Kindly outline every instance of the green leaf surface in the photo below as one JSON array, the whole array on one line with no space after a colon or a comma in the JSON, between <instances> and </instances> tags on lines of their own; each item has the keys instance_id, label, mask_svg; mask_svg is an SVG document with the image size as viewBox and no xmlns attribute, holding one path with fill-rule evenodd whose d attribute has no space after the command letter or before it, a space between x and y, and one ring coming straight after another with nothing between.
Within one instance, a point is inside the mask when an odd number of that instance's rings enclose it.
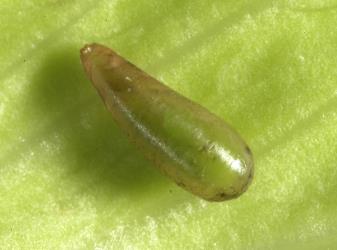
<instances>
[{"instance_id":1,"label":"green leaf surface","mask_svg":"<svg viewBox=\"0 0 337 250\"><path fill-rule=\"evenodd\" d=\"M333 0L289 0L269 1L265 0L163 1L150 0L78 1L56 0L38 1L0 0L0 248L10 249L333 249L337 244L337 2ZM255 178L249 190L238 199L221 203L208 203L182 190L159 173L128 141L115 124L83 72L79 59L79 50L85 43L98 42L109 46L134 63L179 92L201 104L227 121L243 136L251 147L255 157Z\"/></svg>"}]
</instances>

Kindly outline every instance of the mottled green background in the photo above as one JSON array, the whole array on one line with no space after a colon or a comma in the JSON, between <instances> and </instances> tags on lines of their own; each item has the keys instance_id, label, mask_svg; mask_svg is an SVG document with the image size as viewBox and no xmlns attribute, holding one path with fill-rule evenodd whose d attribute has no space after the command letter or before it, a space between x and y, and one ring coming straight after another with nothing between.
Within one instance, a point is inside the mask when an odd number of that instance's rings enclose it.
<instances>
[{"instance_id":1,"label":"mottled green background","mask_svg":"<svg viewBox=\"0 0 337 250\"><path fill-rule=\"evenodd\" d=\"M0 0L0 249L336 249L337 242L337 0L286 0L282 1L218 0L199 1L191 0L73 0L48 0L44 1ZM84 74L79 59L79 50L83 44L94 41L108 45L133 62L181 93L206 107L226 120L240 132L252 148L256 162L256 176L249 191L237 200L220 203L208 203L193 196L179 188L158 173L128 141L116 126Z\"/></svg>"}]
</instances>

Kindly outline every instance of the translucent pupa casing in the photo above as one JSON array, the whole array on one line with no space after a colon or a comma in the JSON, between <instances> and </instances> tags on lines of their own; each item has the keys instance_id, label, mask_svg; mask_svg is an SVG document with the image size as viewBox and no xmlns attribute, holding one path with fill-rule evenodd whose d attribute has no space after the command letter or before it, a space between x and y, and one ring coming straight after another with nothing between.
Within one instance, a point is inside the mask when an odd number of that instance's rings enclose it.
<instances>
[{"instance_id":1,"label":"translucent pupa casing","mask_svg":"<svg viewBox=\"0 0 337 250\"><path fill-rule=\"evenodd\" d=\"M178 93L149 75L129 62L107 47L97 44L90 44L81 49L81 60L87 75L97 90L118 126L127 134L130 139L160 171L186 190L206 200L213 201L221 201L237 197L245 191L251 182L253 175L253 159L251 151L239 134L220 118L203 107Z\"/></svg>"}]
</instances>

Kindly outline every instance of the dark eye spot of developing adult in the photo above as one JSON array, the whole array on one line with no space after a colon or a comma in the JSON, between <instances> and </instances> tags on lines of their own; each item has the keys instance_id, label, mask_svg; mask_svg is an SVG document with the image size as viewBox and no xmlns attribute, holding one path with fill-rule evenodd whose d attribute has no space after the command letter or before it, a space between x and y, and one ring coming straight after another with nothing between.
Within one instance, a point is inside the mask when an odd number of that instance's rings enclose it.
<instances>
[{"instance_id":1,"label":"dark eye spot of developing adult","mask_svg":"<svg viewBox=\"0 0 337 250\"><path fill-rule=\"evenodd\" d=\"M186 186L184 183L177 181L179 182L176 182L177 185L183 188L187 187Z\"/></svg>"},{"instance_id":2,"label":"dark eye spot of developing adult","mask_svg":"<svg viewBox=\"0 0 337 250\"><path fill-rule=\"evenodd\" d=\"M247 146L246 145L245 149L248 154L251 155L252 153L249 147Z\"/></svg>"}]
</instances>

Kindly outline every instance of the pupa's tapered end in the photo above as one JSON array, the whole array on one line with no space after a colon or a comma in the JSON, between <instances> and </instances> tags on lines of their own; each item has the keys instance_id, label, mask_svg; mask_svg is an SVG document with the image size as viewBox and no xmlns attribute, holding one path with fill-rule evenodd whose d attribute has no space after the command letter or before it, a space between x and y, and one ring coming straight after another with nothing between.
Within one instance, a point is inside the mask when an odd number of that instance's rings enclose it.
<instances>
[{"instance_id":1,"label":"pupa's tapered end","mask_svg":"<svg viewBox=\"0 0 337 250\"><path fill-rule=\"evenodd\" d=\"M94 54L97 53L97 47L101 46L99 45L94 43L92 44L87 44L82 48L81 48L80 52L80 56L82 64L83 65L86 72L89 77L90 75L92 65L91 61L92 61L91 59Z\"/></svg>"},{"instance_id":2,"label":"pupa's tapered end","mask_svg":"<svg viewBox=\"0 0 337 250\"><path fill-rule=\"evenodd\" d=\"M102 45L95 43L91 43L93 44L86 44L80 51L80 55L81 61L89 78L91 78L91 74L92 68L94 64L99 65L105 67L110 67L112 68L120 66L125 60L121 58L118 54L109 48Z\"/></svg>"}]
</instances>

